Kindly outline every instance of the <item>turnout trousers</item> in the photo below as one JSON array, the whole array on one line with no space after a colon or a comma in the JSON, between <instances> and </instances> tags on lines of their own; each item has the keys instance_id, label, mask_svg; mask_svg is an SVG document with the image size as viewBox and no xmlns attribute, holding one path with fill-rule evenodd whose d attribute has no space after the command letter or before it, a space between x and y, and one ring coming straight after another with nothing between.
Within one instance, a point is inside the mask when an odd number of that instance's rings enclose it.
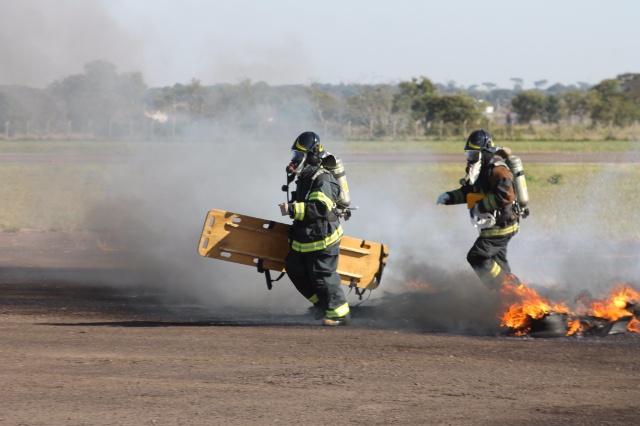
<instances>
[{"instance_id":1,"label":"turnout trousers","mask_svg":"<svg viewBox=\"0 0 640 426\"><path fill-rule=\"evenodd\" d=\"M467 261L481 280L489 289L494 290L499 289L500 285L505 282L511 282L519 284L519 280L511 274L510 267L507 258L507 247L513 235L499 237L478 237L474 244L467 254Z\"/></svg>"},{"instance_id":2,"label":"turnout trousers","mask_svg":"<svg viewBox=\"0 0 640 426\"><path fill-rule=\"evenodd\" d=\"M344 317L349 313L349 309L344 292L342 288L340 276L337 272L338 259L340 247L339 241L325 249L306 253L290 250L285 260L286 270L288 276L298 291L318 308L326 311L327 318L333 318Z\"/></svg>"}]
</instances>

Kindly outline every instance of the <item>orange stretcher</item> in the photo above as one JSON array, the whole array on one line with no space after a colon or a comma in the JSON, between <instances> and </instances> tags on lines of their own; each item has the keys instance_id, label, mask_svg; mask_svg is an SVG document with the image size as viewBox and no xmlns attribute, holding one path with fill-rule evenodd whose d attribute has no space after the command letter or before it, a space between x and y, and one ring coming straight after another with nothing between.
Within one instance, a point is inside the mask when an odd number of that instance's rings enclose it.
<instances>
[{"instance_id":1,"label":"orange stretcher","mask_svg":"<svg viewBox=\"0 0 640 426\"><path fill-rule=\"evenodd\" d=\"M285 272L285 258L289 250L288 235L290 225L215 209L208 212L199 242L198 251L201 256L257 267L259 272L266 272L268 287L272 288L269 270ZM373 290L379 286L388 255L388 249L386 245L365 240L344 236L340 240L340 252L337 272L340 276L342 284L360 289Z\"/></svg>"}]
</instances>

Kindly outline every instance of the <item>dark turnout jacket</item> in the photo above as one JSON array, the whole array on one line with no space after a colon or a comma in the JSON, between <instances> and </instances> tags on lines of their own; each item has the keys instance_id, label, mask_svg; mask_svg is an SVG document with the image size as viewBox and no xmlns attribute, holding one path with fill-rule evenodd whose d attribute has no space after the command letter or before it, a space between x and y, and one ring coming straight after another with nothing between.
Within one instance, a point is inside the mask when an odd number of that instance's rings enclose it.
<instances>
[{"instance_id":1,"label":"dark turnout jacket","mask_svg":"<svg viewBox=\"0 0 640 426\"><path fill-rule=\"evenodd\" d=\"M516 197L512 173L501 157L495 155L487 164L483 164L479 176L473 185L467 181L458 189L448 192L449 196L448 204L459 204L466 203L468 194L481 194L485 196L479 202L478 209L480 213L492 213L496 219L496 224L492 227L481 230L480 236L489 237L498 237L516 234L518 227L518 216L515 204Z\"/></svg>"},{"instance_id":2,"label":"dark turnout jacket","mask_svg":"<svg viewBox=\"0 0 640 426\"><path fill-rule=\"evenodd\" d=\"M343 235L343 231L338 217L335 212L336 202L340 195L340 186L331 173L321 167L308 165L302 170L296 182L296 187L292 212L294 221L289 234L290 245L293 250L304 253L322 250L338 242Z\"/></svg>"}]
</instances>

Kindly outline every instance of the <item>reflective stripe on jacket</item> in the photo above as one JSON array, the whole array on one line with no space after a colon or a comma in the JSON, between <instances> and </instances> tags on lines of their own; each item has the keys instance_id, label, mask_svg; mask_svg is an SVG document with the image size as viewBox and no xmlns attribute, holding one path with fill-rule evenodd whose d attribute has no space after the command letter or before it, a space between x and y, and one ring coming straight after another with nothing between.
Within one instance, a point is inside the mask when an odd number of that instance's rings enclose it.
<instances>
[{"instance_id":1,"label":"reflective stripe on jacket","mask_svg":"<svg viewBox=\"0 0 640 426\"><path fill-rule=\"evenodd\" d=\"M466 183L458 189L449 192L450 198L446 204L459 204L466 203L466 196L470 193L476 193L487 194L484 198L478 202L478 210L482 213L493 213L496 218L496 225L481 231L480 236L487 237L501 237L516 234L519 228L517 215L514 210L513 204L516 199L512 173L499 157L495 157L490 163L483 165L477 180L473 185Z\"/></svg>"},{"instance_id":2,"label":"reflective stripe on jacket","mask_svg":"<svg viewBox=\"0 0 640 426\"><path fill-rule=\"evenodd\" d=\"M322 250L338 242L343 235L343 231L339 219L335 213L336 201L340 195L340 186L330 172L321 170L316 166L309 165L304 168L296 182L294 213L294 221L289 236L290 245L293 250L304 253Z\"/></svg>"}]
</instances>

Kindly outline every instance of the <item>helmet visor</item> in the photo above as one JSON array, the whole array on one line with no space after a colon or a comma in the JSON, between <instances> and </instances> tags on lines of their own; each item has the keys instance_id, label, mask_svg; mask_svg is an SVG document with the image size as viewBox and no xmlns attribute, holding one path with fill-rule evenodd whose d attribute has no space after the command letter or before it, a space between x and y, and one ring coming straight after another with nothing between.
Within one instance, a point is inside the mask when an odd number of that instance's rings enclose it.
<instances>
[{"instance_id":1,"label":"helmet visor","mask_svg":"<svg viewBox=\"0 0 640 426\"><path fill-rule=\"evenodd\" d=\"M292 150L291 153L291 158L290 162L297 165L298 164L304 161L306 157L306 153L301 151L296 150Z\"/></svg>"},{"instance_id":2,"label":"helmet visor","mask_svg":"<svg viewBox=\"0 0 640 426\"><path fill-rule=\"evenodd\" d=\"M476 150L465 150L467 161L469 163L476 163L480 158L480 151Z\"/></svg>"}]
</instances>

